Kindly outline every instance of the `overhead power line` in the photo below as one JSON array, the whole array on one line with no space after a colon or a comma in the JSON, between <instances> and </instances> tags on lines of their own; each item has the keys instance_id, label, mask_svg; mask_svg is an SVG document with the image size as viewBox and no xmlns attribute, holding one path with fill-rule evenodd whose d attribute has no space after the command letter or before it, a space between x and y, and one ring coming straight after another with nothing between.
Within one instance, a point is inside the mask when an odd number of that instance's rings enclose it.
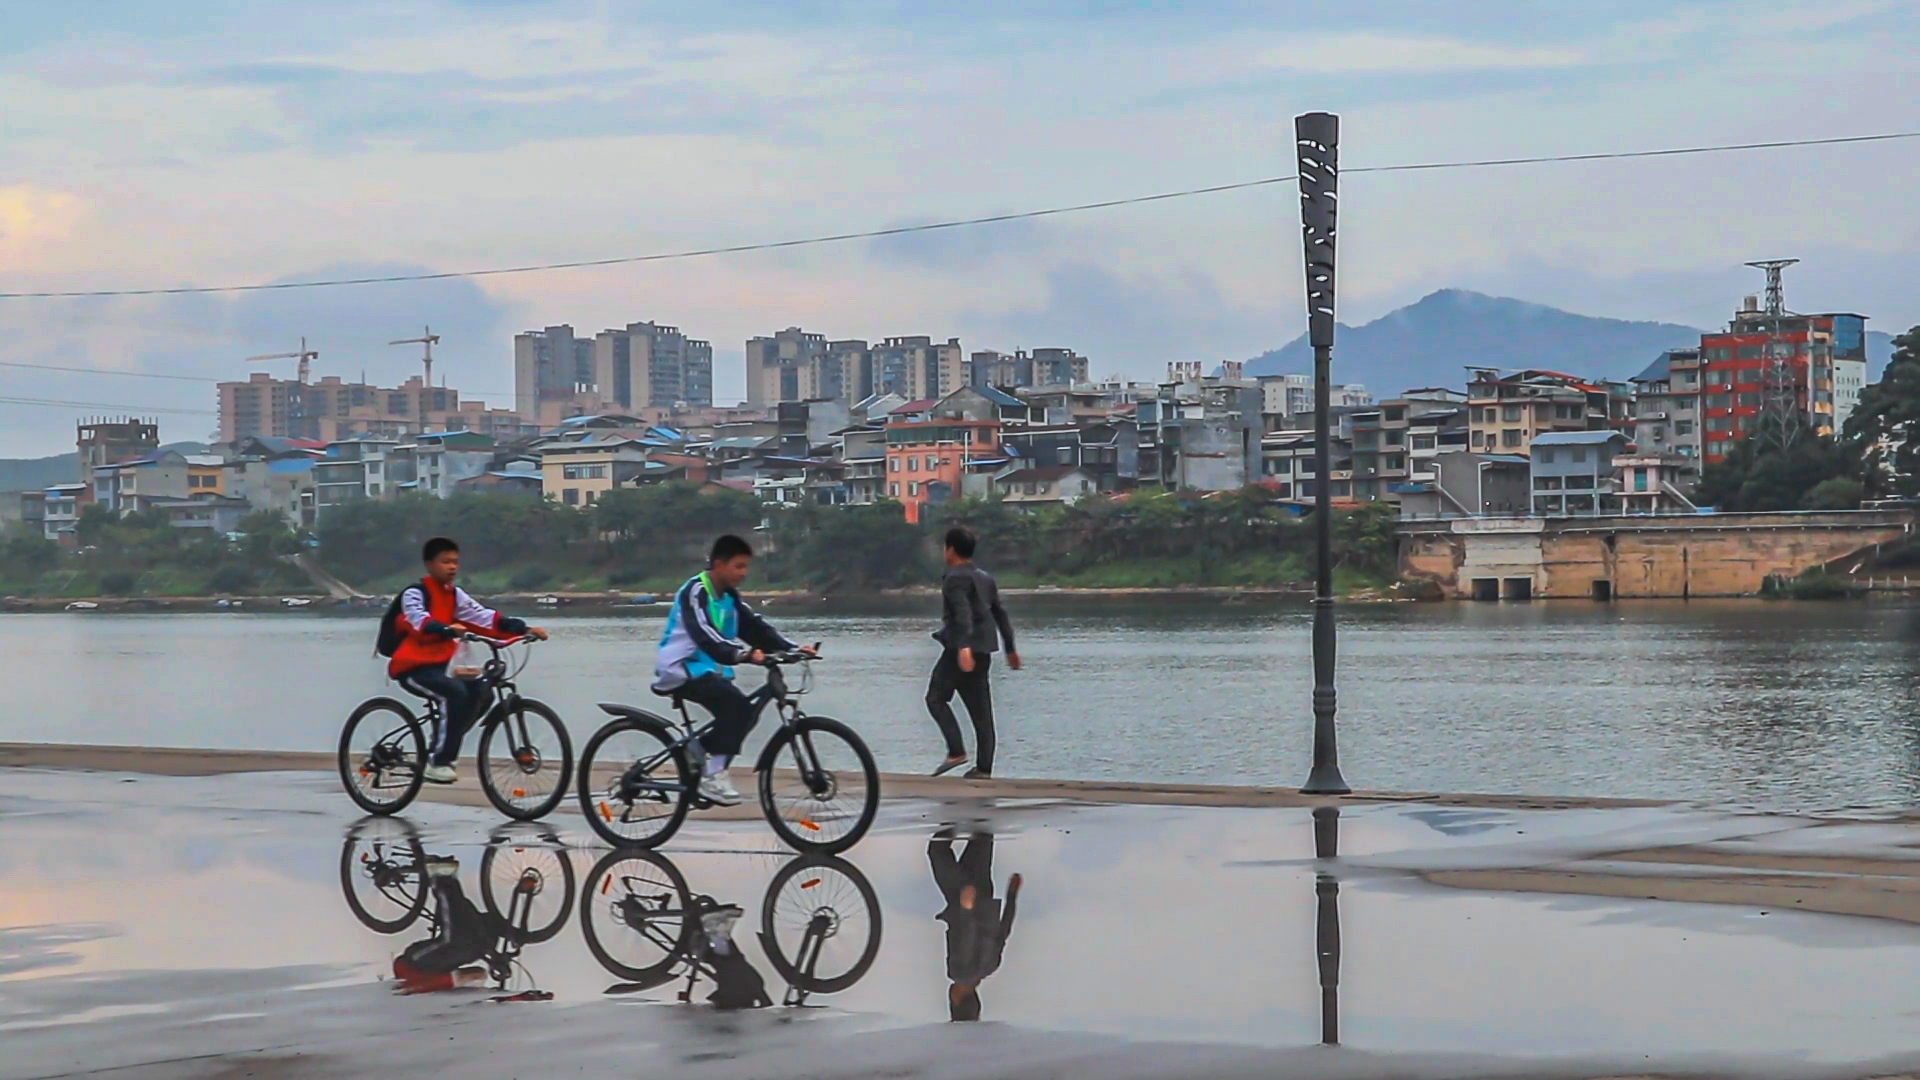
<instances>
[{"instance_id":1,"label":"overhead power line","mask_svg":"<svg viewBox=\"0 0 1920 1080\"><path fill-rule=\"evenodd\" d=\"M109 412L142 414L217 415L214 410L140 406L91 402L11 397L0 397L0 405L12 405L42 407L93 409Z\"/></svg>"},{"instance_id":2,"label":"overhead power line","mask_svg":"<svg viewBox=\"0 0 1920 1080\"><path fill-rule=\"evenodd\" d=\"M587 260L576 260L468 270L239 285L106 290L0 292L0 299L30 299L151 296L255 292L472 278L603 267L785 249L954 229L1166 201L1293 182L1298 177L1287 175L1161 193L970 218L791 239ZM1551 155L1349 168L1341 170L1348 175L1487 168L1543 164L1642 159L1788 148L1884 142L1920 138L1920 131L1865 135L1697 146L1653 150Z\"/></svg>"},{"instance_id":3,"label":"overhead power line","mask_svg":"<svg viewBox=\"0 0 1920 1080\"><path fill-rule=\"evenodd\" d=\"M206 383L216 383L220 381L213 378L132 371L92 367L51 365L19 362L0 361L1 367L57 372L80 373L160 379Z\"/></svg>"}]
</instances>

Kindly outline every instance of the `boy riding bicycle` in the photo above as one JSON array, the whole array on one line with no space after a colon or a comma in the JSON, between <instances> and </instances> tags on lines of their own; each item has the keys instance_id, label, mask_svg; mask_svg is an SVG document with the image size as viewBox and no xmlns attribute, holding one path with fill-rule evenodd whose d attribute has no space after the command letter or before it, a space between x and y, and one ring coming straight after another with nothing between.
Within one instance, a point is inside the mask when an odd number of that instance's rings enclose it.
<instances>
[{"instance_id":1,"label":"boy riding bicycle","mask_svg":"<svg viewBox=\"0 0 1920 1080\"><path fill-rule=\"evenodd\" d=\"M452 539L437 537L425 542L422 553L426 575L400 593L397 626L405 634L392 652L387 674L410 692L438 703L440 720L434 732L424 779L437 784L453 784L458 777L453 767L465 734L488 705L486 689L481 684L455 675L448 670L462 633L467 632L498 640L524 635L546 641L547 632L482 606L454 584L459 568L459 547Z\"/></svg>"},{"instance_id":2,"label":"boy riding bicycle","mask_svg":"<svg viewBox=\"0 0 1920 1080\"><path fill-rule=\"evenodd\" d=\"M753 552L748 542L735 535L722 535L711 546L708 569L690 579L677 591L658 647L653 690L661 694L673 694L706 708L716 720L706 734L687 745L698 759L700 797L719 806L738 806L744 798L727 777L726 766L740 751L757 718L753 703L733 682L733 664L762 662L765 653L797 649L812 654L784 637L745 603L737 590L748 574Z\"/></svg>"}]
</instances>

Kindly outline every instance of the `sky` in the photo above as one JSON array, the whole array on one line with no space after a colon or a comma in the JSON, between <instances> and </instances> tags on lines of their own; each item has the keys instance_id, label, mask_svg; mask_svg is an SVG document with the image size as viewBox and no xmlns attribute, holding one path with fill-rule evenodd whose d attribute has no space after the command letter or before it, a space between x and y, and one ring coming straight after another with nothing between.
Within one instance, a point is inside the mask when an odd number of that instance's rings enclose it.
<instances>
[{"instance_id":1,"label":"sky","mask_svg":"<svg viewBox=\"0 0 1920 1080\"><path fill-rule=\"evenodd\" d=\"M285 4L256 0L0 1L0 292L249 284L347 275L462 270L779 240L1140 195L1292 173L1291 117L1315 109L1340 113L1345 167L1920 130L1920 8L1894 0L1706 4L1457 0L1242 3L777 2L607 3L411 0ZM317 372L393 382L419 370L417 347L386 345L429 324L443 337L434 368L466 396L510 406L512 333L564 321L585 334L640 319L671 323L715 343L717 398L739 398L745 338L796 325L837 338L925 334L979 348L1070 346L1091 357L1095 376L1159 377L1167 361L1241 359L1284 344L1304 327L1296 192L1277 186L922 235L589 270L266 293L111 299L0 299L0 360L212 379L244 376L248 355L315 347ZM1470 288L1599 315L1713 326L1760 282L1743 261L1790 256L1789 307L1857 310L1896 333L1920 322L1920 140L1860 146L1342 178L1339 316L1359 324L1442 287ZM0 396L139 407L160 417L164 439L204 439L215 424L210 383L0 367ZM126 409L0 404L0 457L71 450L74 419Z\"/></svg>"}]
</instances>

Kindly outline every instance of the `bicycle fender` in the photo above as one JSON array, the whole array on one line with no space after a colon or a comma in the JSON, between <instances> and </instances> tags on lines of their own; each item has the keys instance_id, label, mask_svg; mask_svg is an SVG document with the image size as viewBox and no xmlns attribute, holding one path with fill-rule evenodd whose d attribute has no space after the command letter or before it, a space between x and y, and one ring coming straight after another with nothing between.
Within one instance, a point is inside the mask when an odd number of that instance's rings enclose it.
<instances>
[{"instance_id":1,"label":"bicycle fender","mask_svg":"<svg viewBox=\"0 0 1920 1080\"><path fill-rule=\"evenodd\" d=\"M672 726L671 722L655 714L633 707L616 703L601 702L596 704L602 711L616 717L649 720Z\"/></svg>"}]
</instances>

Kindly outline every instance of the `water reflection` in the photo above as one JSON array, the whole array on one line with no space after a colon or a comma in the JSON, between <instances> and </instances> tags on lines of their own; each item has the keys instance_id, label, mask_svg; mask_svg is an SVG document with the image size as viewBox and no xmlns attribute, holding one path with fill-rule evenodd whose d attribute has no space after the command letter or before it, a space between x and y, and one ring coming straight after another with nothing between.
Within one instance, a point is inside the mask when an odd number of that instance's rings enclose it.
<instances>
[{"instance_id":1,"label":"water reflection","mask_svg":"<svg viewBox=\"0 0 1920 1080\"><path fill-rule=\"evenodd\" d=\"M368 818L349 830L340 858L341 886L350 909L363 926L385 935L403 934L425 918L425 934L406 946L391 964L398 992L412 994L488 985L514 999L544 1000L552 996L540 990L520 958L526 946L551 940L565 926L572 909L577 884L565 851L553 834L510 825L495 830L479 861L478 879L484 911L469 898L460 878L462 866L453 856L428 854L417 830L402 818Z\"/></svg>"},{"instance_id":2,"label":"water reflection","mask_svg":"<svg viewBox=\"0 0 1920 1080\"><path fill-rule=\"evenodd\" d=\"M583 937L596 960L620 981L606 989L607 994L639 994L685 979L677 1000L690 1003L703 976L714 984L705 1000L718 1009L762 1008L772 1004L762 975L746 957L733 937L744 908L692 890L677 864L657 851L627 849L610 852L589 872L582 912ZM836 857L805 856L787 861L774 876L761 900L758 940L776 975L788 985L781 1004L799 1008L812 996L839 993L856 984L872 966L882 938L881 906L870 882L853 864Z\"/></svg>"},{"instance_id":3,"label":"water reflection","mask_svg":"<svg viewBox=\"0 0 1920 1080\"><path fill-rule=\"evenodd\" d=\"M1017 900L1024 879L1017 872L1009 878L1005 906L996 898L992 864L995 840L992 832L971 833L958 857L954 854L955 832L949 827L935 834L928 847L928 858L935 881L947 903L936 918L946 923L948 993L950 1020L957 1022L978 1021L982 1012L979 984L999 969L1017 911Z\"/></svg>"},{"instance_id":4,"label":"water reflection","mask_svg":"<svg viewBox=\"0 0 1920 1080\"><path fill-rule=\"evenodd\" d=\"M1321 1044L1331 1046L1339 1045L1339 1010L1338 995L1341 943L1338 901L1339 883L1328 864L1338 856L1339 809L1330 805L1313 809L1315 857L1323 863L1315 878L1316 908L1316 949L1321 997Z\"/></svg>"}]
</instances>

